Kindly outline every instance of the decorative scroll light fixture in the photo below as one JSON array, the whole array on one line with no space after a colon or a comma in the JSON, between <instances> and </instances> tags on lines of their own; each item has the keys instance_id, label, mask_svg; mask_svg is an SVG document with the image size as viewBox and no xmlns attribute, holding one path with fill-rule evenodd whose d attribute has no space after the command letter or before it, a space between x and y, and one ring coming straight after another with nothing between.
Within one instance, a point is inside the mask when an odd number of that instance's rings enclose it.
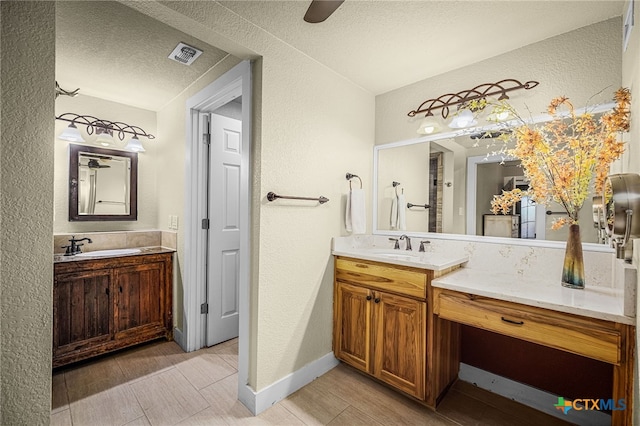
<instances>
[{"instance_id":1,"label":"decorative scroll light fixture","mask_svg":"<svg viewBox=\"0 0 640 426\"><path fill-rule=\"evenodd\" d=\"M140 127L121 122L114 122L87 115L81 115L73 113L64 113L56 117L56 119L71 123L59 137L59 139L75 142L85 142L76 125L79 124L86 126L86 130L89 135L96 134L98 138L95 143L105 146L111 146L114 142L114 133L122 142L125 138L126 134L134 135L128 142L124 149L136 152L144 152L145 150L139 139L140 136L150 139L155 139L154 135L148 133Z\"/></svg>"},{"instance_id":2,"label":"decorative scroll light fixture","mask_svg":"<svg viewBox=\"0 0 640 426\"><path fill-rule=\"evenodd\" d=\"M140 136L150 139L155 139L154 135L148 133L140 127L121 122L117 122L101 119L88 115L81 115L73 113L64 113L55 117L57 120L66 121L70 123L68 127L60 134L59 139L74 142L86 142L76 125L79 124L86 126L86 130L89 135L96 134L97 136L95 143L105 147L113 145L115 142L113 137L114 132L122 142L125 138L125 134L129 134L133 135L124 148L126 150L136 152L146 152L139 139ZM56 80L55 87L55 99L60 95L74 97L79 93L79 88L73 91L69 91L62 89Z\"/></svg>"},{"instance_id":3,"label":"decorative scroll light fixture","mask_svg":"<svg viewBox=\"0 0 640 426\"><path fill-rule=\"evenodd\" d=\"M408 117L414 117L419 114L425 113L425 118L420 124L418 133L423 134L437 133L440 129L439 120L434 116L433 112L439 109L443 120L448 117L452 106L458 106L458 110L463 109L456 115L448 127L457 128L465 128L477 124L471 111L465 108L468 102L475 100L484 99L491 96L499 95L498 100L504 100L509 99L508 92L521 89L528 90L537 86L540 83L536 81L530 81L522 83L514 79L506 79L495 83L487 83L479 85L469 90L464 90L454 94L446 94L434 99L429 99L425 101L417 108L408 113Z\"/></svg>"}]
</instances>

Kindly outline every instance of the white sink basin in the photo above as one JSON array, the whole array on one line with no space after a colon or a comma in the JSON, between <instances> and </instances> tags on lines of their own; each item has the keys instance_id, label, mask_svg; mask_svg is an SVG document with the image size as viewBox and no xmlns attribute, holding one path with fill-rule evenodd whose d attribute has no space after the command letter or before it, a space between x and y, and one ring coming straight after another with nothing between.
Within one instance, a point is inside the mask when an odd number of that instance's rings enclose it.
<instances>
[{"instance_id":1,"label":"white sink basin","mask_svg":"<svg viewBox=\"0 0 640 426\"><path fill-rule=\"evenodd\" d=\"M376 255L384 257L405 257L414 259L418 257L424 253L419 253L411 251L392 249L371 249L366 251Z\"/></svg>"},{"instance_id":2,"label":"white sink basin","mask_svg":"<svg viewBox=\"0 0 640 426\"><path fill-rule=\"evenodd\" d=\"M378 256L391 259L402 260L413 261L419 258L418 257L418 256L410 254L394 253L376 253L376 256Z\"/></svg>"},{"instance_id":3,"label":"white sink basin","mask_svg":"<svg viewBox=\"0 0 640 426\"><path fill-rule=\"evenodd\" d=\"M114 256L127 255L132 254L139 253L141 249L133 248L129 248L125 249L121 249L101 250L81 253L74 256L78 257L93 257Z\"/></svg>"}]
</instances>

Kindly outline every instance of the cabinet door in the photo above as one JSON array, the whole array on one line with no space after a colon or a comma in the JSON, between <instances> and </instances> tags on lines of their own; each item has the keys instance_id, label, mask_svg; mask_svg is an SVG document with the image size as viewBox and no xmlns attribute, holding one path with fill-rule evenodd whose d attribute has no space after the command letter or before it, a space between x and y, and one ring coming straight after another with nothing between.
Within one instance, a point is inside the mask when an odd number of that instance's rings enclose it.
<instances>
[{"instance_id":1,"label":"cabinet door","mask_svg":"<svg viewBox=\"0 0 640 426\"><path fill-rule=\"evenodd\" d=\"M163 263L158 262L115 269L115 283L114 287L117 291L117 297L115 317L116 329L116 338L121 338L133 333L139 333L146 328L153 330L164 326L164 309L166 296L165 291Z\"/></svg>"},{"instance_id":2,"label":"cabinet door","mask_svg":"<svg viewBox=\"0 0 640 426\"><path fill-rule=\"evenodd\" d=\"M370 372L371 319L372 293L369 289L338 282L335 287L334 310L334 353L337 358L365 372Z\"/></svg>"},{"instance_id":3,"label":"cabinet door","mask_svg":"<svg viewBox=\"0 0 640 426\"><path fill-rule=\"evenodd\" d=\"M374 342L374 354L373 373L375 377L399 389L420 399L424 399L425 390L426 340L426 303L412 299L381 292L374 292L374 309L373 316Z\"/></svg>"},{"instance_id":4,"label":"cabinet door","mask_svg":"<svg viewBox=\"0 0 640 426\"><path fill-rule=\"evenodd\" d=\"M110 283L111 281L110 270L96 270L70 274L60 274L54 279L53 302L53 353L54 357L106 341L112 340L112 304Z\"/></svg>"}]
</instances>

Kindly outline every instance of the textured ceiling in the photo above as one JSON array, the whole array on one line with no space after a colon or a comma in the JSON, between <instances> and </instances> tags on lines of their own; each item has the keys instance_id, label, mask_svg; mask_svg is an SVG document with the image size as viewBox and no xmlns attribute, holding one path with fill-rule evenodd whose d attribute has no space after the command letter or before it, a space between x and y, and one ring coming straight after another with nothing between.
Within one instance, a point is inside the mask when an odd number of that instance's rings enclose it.
<instances>
[{"instance_id":1,"label":"textured ceiling","mask_svg":"<svg viewBox=\"0 0 640 426\"><path fill-rule=\"evenodd\" d=\"M309 4L308 0L286 1L275 0L251 1L238 0L218 2L241 17L268 32L374 94L379 94L516 49L523 46L622 14L624 2L612 0L594 1L571 0L447 1L418 1L346 0L330 18L320 24L308 24L302 18ZM56 18L56 78L64 89L82 88L80 93L157 111L228 54L116 2L76 1L57 1ZM180 40L204 50L204 54L190 67L168 60L167 56Z\"/></svg>"},{"instance_id":2,"label":"textured ceiling","mask_svg":"<svg viewBox=\"0 0 640 426\"><path fill-rule=\"evenodd\" d=\"M56 7L56 79L64 89L71 90L80 87L80 93L155 111L160 109L224 57L227 53L116 2L86 1L59 1ZM190 67L166 58L180 41L205 51Z\"/></svg>"},{"instance_id":3,"label":"textured ceiling","mask_svg":"<svg viewBox=\"0 0 640 426\"><path fill-rule=\"evenodd\" d=\"M403 1L347 0L325 22L317 24L305 23L302 18L308 6L309 1L220 1L223 5L373 93L379 94L516 49L520 47L622 14L624 2L615 1L546 1L542 0L530 1L479 1L475 0L457 1Z\"/></svg>"}]
</instances>

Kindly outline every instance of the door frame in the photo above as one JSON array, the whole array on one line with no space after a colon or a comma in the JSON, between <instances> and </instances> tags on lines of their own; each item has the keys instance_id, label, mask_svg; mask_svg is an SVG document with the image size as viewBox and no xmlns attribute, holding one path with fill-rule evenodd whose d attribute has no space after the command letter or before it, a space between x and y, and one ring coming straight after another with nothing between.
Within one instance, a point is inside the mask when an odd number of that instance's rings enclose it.
<instances>
[{"instance_id":1,"label":"door frame","mask_svg":"<svg viewBox=\"0 0 640 426\"><path fill-rule=\"evenodd\" d=\"M240 401L246 405L252 402L244 400L254 394L248 386L249 363L250 285L250 211L251 188L250 184L251 164L251 132L252 86L251 61L243 61L228 71L198 93L186 101L185 188L185 213L183 284L183 324L181 345L185 351L191 352L206 346L206 316L200 313L200 305L206 302L207 231L202 229L202 219L206 217L207 209L207 168L206 147L203 141L203 130L201 115L208 114L240 95L242 96L242 145L245 150L246 166L241 169L241 188L247 188L240 201L240 226L244 231L240 239L240 250L244 254L241 259L239 285L238 392Z\"/></svg>"},{"instance_id":2,"label":"door frame","mask_svg":"<svg viewBox=\"0 0 640 426\"><path fill-rule=\"evenodd\" d=\"M466 208L467 212L466 225L466 235L476 235L477 176L478 164L499 163L507 159L501 155L482 155L480 156L472 156L467 158L467 167ZM546 232L546 218L545 213L546 209L544 205L536 205L536 240L544 240ZM468 214L472 211L473 215Z\"/></svg>"}]
</instances>

